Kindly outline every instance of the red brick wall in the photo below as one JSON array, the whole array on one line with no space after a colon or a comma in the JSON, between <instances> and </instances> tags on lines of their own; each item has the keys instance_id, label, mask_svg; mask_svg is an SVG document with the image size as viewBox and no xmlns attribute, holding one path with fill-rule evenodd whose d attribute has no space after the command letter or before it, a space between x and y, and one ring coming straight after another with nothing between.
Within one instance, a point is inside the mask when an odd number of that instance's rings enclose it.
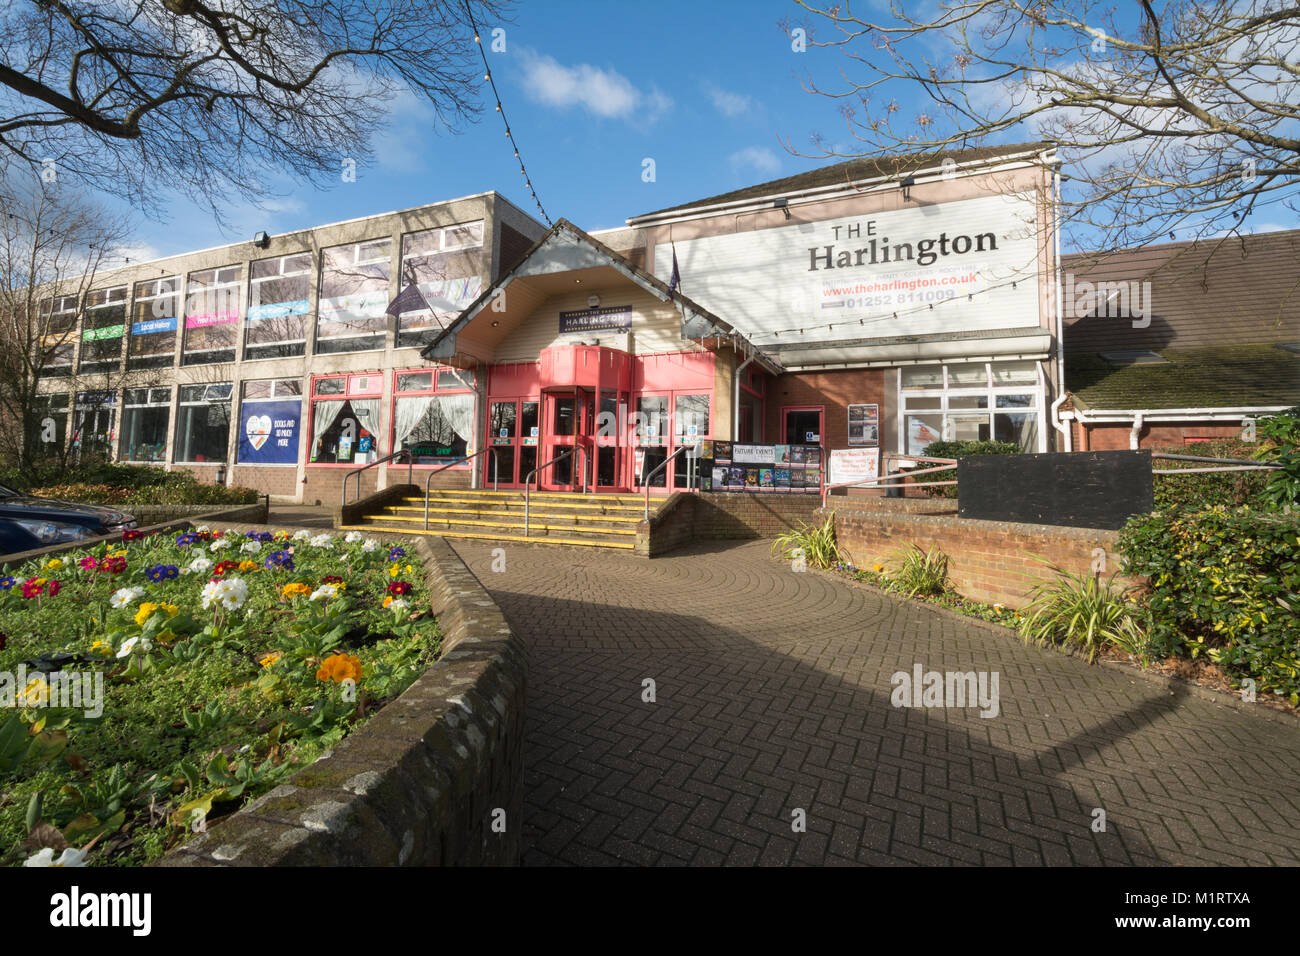
<instances>
[{"instance_id":1,"label":"red brick wall","mask_svg":"<svg viewBox=\"0 0 1300 956\"><path fill-rule=\"evenodd\" d=\"M1116 548L1118 533L1113 531L963 519L950 515L891 513L884 511L835 511L836 540L855 566L869 568L875 563L889 564L912 543L924 549L936 547L948 555L951 586L964 596L988 603L1000 603L1013 607L1023 607L1032 584L1053 579L1052 565L1075 574L1092 570L1095 549L1104 549L1104 581L1123 561Z\"/></svg>"},{"instance_id":2,"label":"red brick wall","mask_svg":"<svg viewBox=\"0 0 1300 956\"><path fill-rule=\"evenodd\" d=\"M296 501L299 489L296 469L288 467L263 467L247 465L237 465L232 468L232 474L228 481L231 486L254 488L261 494L268 494L274 497L287 497Z\"/></svg>"},{"instance_id":3,"label":"red brick wall","mask_svg":"<svg viewBox=\"0 0 1300 956\"><path fill-rule=\"evenodd\" d=\"M1150 448L1174 445L1183 445L1186 438L1212 438L1237 437L1241 434L1242 426L1236 423L1190 423L1177 423L1144 425L1139 437L1139 447ZM1075 450L1129 450L1131 423L1087 425L1082 428L1084 445L1076 443ZM1080 437L1076 430L1076 440Z\"/></svg>"},{"instance_id":4,"label":"red brick wall","mask_svg":"<svg viewBox=\"0 0 1300 956\"><path fill-rule=\"evenodd\" d=\"M879 369L860 370L790 373L768 381L766 400L764 442L782 444L785 440L781 410L784 406L825 406L821 444L829 448L848 448L847 421L847 405L860 403L879 404L882 419L886 413L884 397L884 371Z\"/></svg>"}]
</instances>

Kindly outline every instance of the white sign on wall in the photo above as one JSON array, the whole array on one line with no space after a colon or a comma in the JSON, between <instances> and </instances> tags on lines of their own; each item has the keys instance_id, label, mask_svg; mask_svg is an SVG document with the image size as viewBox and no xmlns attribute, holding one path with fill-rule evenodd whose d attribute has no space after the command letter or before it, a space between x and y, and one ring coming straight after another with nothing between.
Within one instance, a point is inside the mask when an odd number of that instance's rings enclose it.
<instances>
[{"instance_id":1,"label":"white sign on wall","mask_svg":"<svg viewBox=\"0 0 1300 956\"><path fill-rule=\"evenodd\" d=\"M828 482L834 484L856 482L878 477L879 473L879 448L851 448L849 449L834 449L830 451L830 458Z\"/></svg>"},{"instance_id":2,"label":"white sign on wall","mask_svg":"<svg viewBox=\"0 0 1300 956\"><path fill-rule=\"evenodd\" d=\"M989 196L934 205L914 205L898 210L675 242L682 292L762 344L852 339L1039 326L1037 204L1032 192ZM655 274L667 282L672 272L672 246L662 243L655 246Z\"/></svg>"}]
</instances>

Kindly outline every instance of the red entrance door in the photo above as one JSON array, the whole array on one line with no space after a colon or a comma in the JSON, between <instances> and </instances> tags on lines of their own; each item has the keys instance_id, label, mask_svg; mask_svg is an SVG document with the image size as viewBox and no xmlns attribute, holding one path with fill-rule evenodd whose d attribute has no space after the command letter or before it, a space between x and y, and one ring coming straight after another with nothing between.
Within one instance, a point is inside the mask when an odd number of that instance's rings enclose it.
<instances>
[{"instance_id":1,"label":"red entrance door","mask_svg":"<svg viewBox=\"0 0 1300 956\"><path fill-rule=\"evenodd\" d=\"M595 415L594 408L594 396L591 390L578 388L572 390L548 392L543 395L543 463L565 456L537 474L538 487L545 490L572 491L590 486L590 455L592 446L591 437Z\"/></svg>"}]
</instances>

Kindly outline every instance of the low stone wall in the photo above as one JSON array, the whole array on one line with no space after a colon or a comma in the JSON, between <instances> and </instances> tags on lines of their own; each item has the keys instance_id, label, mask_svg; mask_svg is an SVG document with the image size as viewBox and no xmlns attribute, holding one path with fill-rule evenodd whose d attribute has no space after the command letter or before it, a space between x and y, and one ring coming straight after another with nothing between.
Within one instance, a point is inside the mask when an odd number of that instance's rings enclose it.
<instances>
[{"instance_id":1,"label":"low stone wall","mask_svg":"<svg viewBox=\"0 0 1300 956\"><path fill-rule=\"evenodd\" d=\"M201 524L210 521L265 521L267 517L266 504L263 499L252 504L242 505L120 505L121 510L131 513L142 528L185 519L189 519Z\"/></svg>"},{"instance_id":2,"label":"low stone wall","mask_svg":"<svg viewBox=\"0 0 1300 956\"><path fill-rule=\"evenodd\" d=\"M1054 579L1053 566L1072 573L1090 573L1101 548L1105 578L1123 562L1117 550L1118 531L964 519L948 514L927 514L888 510L883 506L872 511L829 508L816 517L824 521L825 514L833 510L837 542L849 561L859 567L869 567L878 562L887 564L913 543L925 550L935 546L948 556L951 585L964 596L988 603L1001 603L1011 607L1023 607L1033 584ZM1120 577L1115 583L1125 585L1138 582Z\"/></svg>"},{"instance_id":3,"label":"low stone wall","mask_svg":"<svg viewBox=\"0 0 1300 956\"><path fill-rule=\"evenodd\" d=\"M399 484L389 486L345 505L335 506L333 510L333 523L336 528L359 523L365 515L377 512L391 504L395 504L407 497L423 495L423 489L413 484Z\"/></svg>"},{"instance_id":4,"label":"low stone wall","mask_svg":"<svg viewBox=\"0 0 1300 956\"><path fill-rule=\"evenodd\" d=\"M443 636L442 657L405 691L320 759L294 774L289 780L160 859L159 866L358 866L515 865L519 862L523 798L522 757L526 670L524 648L489 595L443 538L420 538L402 542L423 560ZM231 531L298 529L242 525L218 525Z\"/></svg>"},{"instance_id":5,"label":"low stone wall","mask_svg":"<svg viewBox=\"0 0 1300 956\"><path fill-rule=\"evenodd\" d=\"M634 554L652 557L667 553L692 541L774 537L802 523L810 523L820 504L820 495L765 493L707 493L695 494L679 492L670 496L649 519L638 524Z\"/></svg>"}]
</instances>

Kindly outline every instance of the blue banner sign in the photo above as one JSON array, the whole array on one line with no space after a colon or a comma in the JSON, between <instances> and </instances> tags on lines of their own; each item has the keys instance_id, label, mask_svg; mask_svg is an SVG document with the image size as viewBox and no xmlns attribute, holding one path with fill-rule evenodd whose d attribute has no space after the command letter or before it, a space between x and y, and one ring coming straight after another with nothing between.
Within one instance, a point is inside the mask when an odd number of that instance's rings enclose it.
<instances>
[{"instance_id":1,"label":"blue banner sign","mask_svg":"<svg viewBox=\"0 0 1300 956\"><path fill-rule=\"evenodd\" d=\"M178 321L176 317L167 317L137 322L132 325L132 335L141 335L166 332L173 332L177 330Z\"/></svg>"},{"instance_id":2,"label":"blue banner sign","mask_svg":"<svg viewBox=\"0 0 1300 956\"><path fill-rule=\"evenodd\" d=\"M296 464L298 459L301 400L285 401L261 401L245 402L242 406L237 460L242 464Z\"/></svg>"}]
</instances>

